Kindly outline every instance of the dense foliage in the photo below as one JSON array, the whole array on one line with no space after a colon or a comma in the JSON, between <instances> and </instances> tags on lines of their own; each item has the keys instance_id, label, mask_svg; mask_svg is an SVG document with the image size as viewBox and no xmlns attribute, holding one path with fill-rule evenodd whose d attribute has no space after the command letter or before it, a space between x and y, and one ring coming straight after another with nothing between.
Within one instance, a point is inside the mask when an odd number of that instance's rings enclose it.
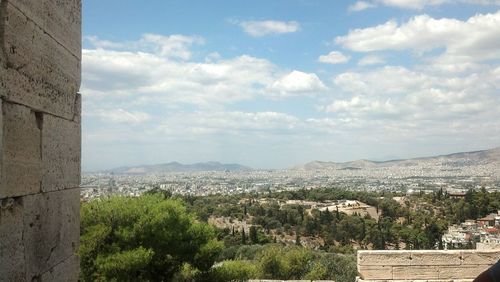
<instances>
[{"instance_id":1,"label":"dense foliage","mask_svg":"<svg viewBox=\"0 0 500 282\"><path fill-rule=\"evenodd\" d=\"M166 192L157 190L136 198L126 197L105 198L82 204L81 213L81 239L80 252L82 281L245 281L249 279L329 279L339 281L353 281L356 274L355 249L418 249L441 248L441 237L449 225L481 217L500 209L500 192L489 193L485 189L469 190L464 197L455 198L439 189L430 194L422 193L402 198L394 198L401 195L384 192L354 192L345 190L325 188L321 189L262 194L247 194L224 196L218 195L201 197L185 196L173 196ZM370 216L353 213L349 215L338 210L319 210L306 205L284 204L282 200L304 200L320 202L344 199L357 200L377 208L377 219ZM208 224L208 218L228 218L232 228L228 227L216 229Z\"/></svg>"},{"instance_id":2,"label":"dense foliage","mask_svg":"<svg viewBox=\"0 0 500 282\"><path fill-rule=\"evenodd\" d=\"M255 245L242 247L244 255L232 260L224 260L212 268L211 271L201 276L200 273L189 268L184 269L174 280L179 281L246 281L253 278L270 279L282 279L286 280L299 279L315 280L328 279L332 279L336 281L354 281L356 274L356 263L354 255L347 255L328 253L319 251L315 251L300 247L287 247L277 244L268 244L264 246Z\"/></svg>"},{"instance_id":3,"label":"dense foliage","mask_svg":"<svg viewBox=\"0 0 500 282\"><path fill-rule=\"evenodd\" d=\"M441 237L450 224L457 224L468 219L477 219L500 209L500 192L489 193L483 188L478 190L470 189L463 198L459 199L451 197L440 189L430 194L422 193L406 197L404 202L397 202L394 197L404 195L385 192L364 192L325 188L323 189L290 191L267 194L255 194L222 196L218 195L205 197L185 197L191 209L197 213L201 219L207 220L209 216L220 217L228 217L240 220L245 220L256 226L257 230L252 230L252 234L267 234L267 238L262 239L260 243L267 243L277 236L295 236L297 241L318 238L323 240L322 249L333 252L353 252L352 247L364 249L427 249L442 248ZM378 220L367 215L363 216L356 213L350 215L334 210L320 211L304 205L283 205L279 200L304 200L321 202L344 199L357 200L375 207L379 215ZM241 241L234 238L229 230L225 230L225 235L221 239L229 246L241 243ZM262 198L268 199L263 203Z\"/></svg>"},{"instance_id":4,"label":"dense foliage","mask_svg":"<svg viewBox=\"0 0 500 282\"><path fill-rule=\"evenodd\" d=\"M117 197L93 201L82 205L81 212L81 244L80 248L81 268L81 277L83 281L168 281L180 270L184 263L188 263L194 268L202 272L208 272L222 248L222 243L216 240L214 228L205 223L197 222L192 214L187 213L181 201L168 199L158 195L145 195L137 198Z\"/></svg>"}]
</instances>

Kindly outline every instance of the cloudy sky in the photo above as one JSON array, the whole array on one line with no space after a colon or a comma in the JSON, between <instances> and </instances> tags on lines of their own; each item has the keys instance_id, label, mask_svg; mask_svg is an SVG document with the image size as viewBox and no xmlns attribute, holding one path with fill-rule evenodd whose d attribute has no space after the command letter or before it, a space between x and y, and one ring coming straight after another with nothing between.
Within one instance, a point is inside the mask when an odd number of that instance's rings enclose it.
<instances>
[{"instance_id":1,"label":"cloudy sky","mask_svg":"<svg viewBox=\"0 0 500 282\"><path fill-rule=\"evenodd\" d=\"M94 170L125 165L150 164L177 161L185 163L209 161L236 162L256 168L283 168L313 160L343 161L364 158L379 160L431 155L496 147L500 145L500 0L369 0L365 1L275 0L236 1L232 0L188 0L163 1L85 0L83 4L83 53L81 92L83 96L83 170Z\"/></svg>"}]
</instances>

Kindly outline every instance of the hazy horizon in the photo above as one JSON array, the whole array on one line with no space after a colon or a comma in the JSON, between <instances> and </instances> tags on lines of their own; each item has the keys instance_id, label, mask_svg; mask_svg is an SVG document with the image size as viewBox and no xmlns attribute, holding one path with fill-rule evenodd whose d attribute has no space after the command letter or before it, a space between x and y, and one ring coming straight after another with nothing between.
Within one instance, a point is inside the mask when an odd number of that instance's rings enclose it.
<instances>
[{"instance_id":1,"label":"hazy horizon","mask_svg":"<svg viewBox=\"0 0 500 282\"><path fill-rule=\"evenodd\" d=\"M185 163L174 160L165 161L157 163L148 163L126 164L118 166L112 167L103 168L92 170L82 170L85 172L94 172L101 171L110 170L122 167L133 167L146 166L166 164L174 163L178 163L184 165L202 164L212 162L214 162L226 165L231 164L235 164L245 166L257 170L263 170L270 169L274 170L287 169L297 166L316 161L323 162L331 162L342 163L360 160L365 160L379 162L420 158L433 157L452 154L457 153L463 153L488 150L500 148L500 147L494 147L485 149L462 152L452 152L440 154L432 155L419 156L405 157L389 157L382 159L365 158L344 160L340 161L336 160L322 160L318 159L312 160L302 163L291 164L285 167L253 167L249 165L243 163L231 162L223 162L216 160L197 161L190 163Z\"/></svg>"},{"instance_id":2,"label":"hazy horizon","mask_svg":"<svg viewBox=\"0 0 500 282\"><path fill-rule=\"evenodd\" d=\"M188 163L214 161L243 164L255 168L285 168L315 160L343 162L361 159L381 160L430 156L498 148L500 133L500 64L500 2L486 0L476 4L468 0L445 1L410 0L320 1L287 0L242 2L228 1L150 1L146 4L133 1L104 1L91 0L83 2L82 98L82 167L85 172L124 166L155 164L173 161Z\"/></svg>"}]
</instances>

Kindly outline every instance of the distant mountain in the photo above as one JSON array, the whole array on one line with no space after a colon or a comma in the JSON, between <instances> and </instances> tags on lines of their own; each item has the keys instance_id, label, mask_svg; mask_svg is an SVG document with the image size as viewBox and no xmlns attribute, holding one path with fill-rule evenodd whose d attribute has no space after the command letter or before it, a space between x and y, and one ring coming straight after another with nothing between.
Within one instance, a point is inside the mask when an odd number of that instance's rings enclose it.
<instances>
[{"instance_id":1,"label":"distant mountain","mask_svg":"<svg viewBox=\"0 0 500 282\"><path fill-rule=\"evenodd\" d=\"M175 172L189 172L212 171L238 171L251 170L251 168L238 164L223 164L219 162L209 162L190 164L183 164L176 162L170 162L170 163L150 165L123 167L108 170L105 172L112 172L118 174L145 174L152 173Z\"/></svg>"},{"instance_id":2,"label":"distant mountain","mask_svg":"<svg viewBox=\"0 0 500 282\"><path fill-rule=\"evenodd\" d=\"M413 166L449 166L456 167L476 165L495 164L500 164L500 147L494 149L469 152L463 152L437 156L407 159L403 159L384 161L359 160L341 163L337 162L329 162L315 161L291 168L298 170L339 170L337 169L351 170L380 167L393 167L402 166L406 167Z\"/></svg>"}]
</instances>

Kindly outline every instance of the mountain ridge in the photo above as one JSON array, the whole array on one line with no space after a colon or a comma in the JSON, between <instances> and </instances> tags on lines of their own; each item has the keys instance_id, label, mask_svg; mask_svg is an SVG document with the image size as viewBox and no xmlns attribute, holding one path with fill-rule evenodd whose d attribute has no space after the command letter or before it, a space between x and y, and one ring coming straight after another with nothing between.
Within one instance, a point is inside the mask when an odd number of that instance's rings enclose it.
<instances>
[{"instance_id":1,"label":"mountain ridge","mask_svg":"<svg viewBox=\"0 0 500 282\"><path fill-rule=\"evenodd\" d=\"M129 166L123 166L103 171L108 173L125 174L144 174L151 173L174 172L190 172L213 171L239 171L252 170L252 168L236 163L232 163L226 164L214 161L193 163L194 164L184 164L174 161L173 162L158 164L149 165Z\"/></svg>"},{"instance_id":2,"label":"mountain ridge","mask_svg":"<svg viewBox=\"0 0 500 282\"><path fill-rule=\"evenodd\" d=\"M293 170L310 170L333 169L360 169L374 167L412 166L421 165L440 165L459 166L476 165L492 163L500 163L500 146L492 149L453 153L449 154L433 156L421 157L405 159L397 159L382 161L375 161L363 159L352 161L344 162L314 161L292 167Z\"/></svg>"}]
</instances>

